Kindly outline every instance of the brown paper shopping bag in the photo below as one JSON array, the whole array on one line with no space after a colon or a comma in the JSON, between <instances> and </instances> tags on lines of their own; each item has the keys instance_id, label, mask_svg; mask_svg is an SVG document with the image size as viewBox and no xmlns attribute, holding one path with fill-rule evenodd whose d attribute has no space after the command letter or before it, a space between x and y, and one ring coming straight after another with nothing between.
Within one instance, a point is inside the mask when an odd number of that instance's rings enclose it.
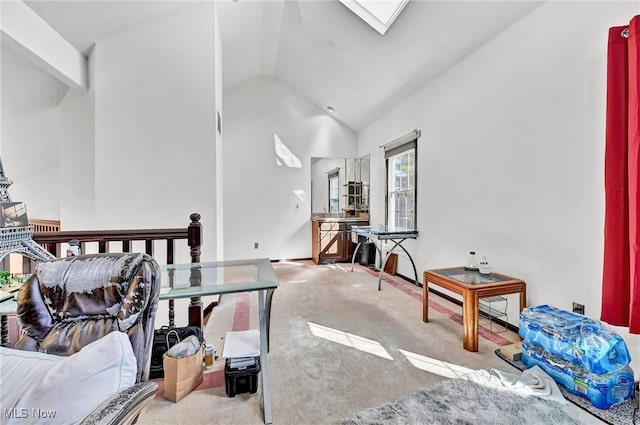
<instances>
[{"instance_id":1,"label":"brown paper shopping bag","mask_svg":"<svg viewBox=\"0 0 640 425\"><path fill-rule=\"evenodd\" d=\"M164 377L164 397L172 401L177 402L183 398L200 385L203 381L203 361L202 346L196 354L182 358L174 358L169 356L165 353L163 357Z\"/></svg>"}]
</instances>

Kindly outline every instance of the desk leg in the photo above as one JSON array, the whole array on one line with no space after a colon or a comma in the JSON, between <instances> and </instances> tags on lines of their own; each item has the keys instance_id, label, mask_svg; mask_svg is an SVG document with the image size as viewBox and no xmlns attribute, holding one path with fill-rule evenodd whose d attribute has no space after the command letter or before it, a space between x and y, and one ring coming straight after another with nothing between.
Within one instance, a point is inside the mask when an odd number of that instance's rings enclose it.
<instances>
[{"instance_id":1,"label":"desk leg","mask_svg":"<svg viewBox=\"0 0 640 425\"><path fill-rule=\"evenodd\" d=\"M379 274L378 285L378 289L380 292L381 288L381 282L385 267L390 254L390 250L385 257L383 262L380 268Z\"/></svg>"},{"instance_id":2,"label":"desk leg","mask_svg":"<svg viewBox=\"0 0 640 425\"><path fill-rule=\"evenodd\" d=\"M259 314L260 336L260 355L262 379L263 402L264 424L272 424L272 412L270 388L268 354L267 329L267 314L265 306L265 291L263 290L258 291Z\"/></svg>"},{"instance_id":3,"label":"desk leg","mask_svg":"<svg viewBox=\"0 0 640 425\"><path fill-rule=\"evenodd\" d=\"M522 312L526 307L526 287L523 287L521 292L520 293L520 312Z\"/></svg>"},{"instance_id":4,"label":"desk leg","mask_svg":"<svg viewBox=\"0 0 640 425\"><path fill-rule=\"evenodd\" d=\"M478 294L476 290L465 290L463 294L463 348L472 352L478 352L478 323L479 319L478 304Z\"/></svg>"},{"instance_id":5,"label":"desk leg","mask_svg":"<svg viewBox=\"0 0 640 425\"><path fill-rule=\"evenodd\" d=\"M351 272L353 272L353 270L355 259L356 256L359 248L362 244L362 242L358 242L352 256L351 265Z\"/></svg>"},{"instance_id":6,"label":"desk leg","mask_svg":"<svg viewBox=\"0 0 640 425\"><path fill-rule=\"evenodd\" d=\"M417 271L415 264L410 254L409 253L401 244L405 239L403 239L398 246L403 250L408 257L412 265L414 272L414 278L415 276L414 284L417 286L419 286Z\"/></svg>"}]
</instances>

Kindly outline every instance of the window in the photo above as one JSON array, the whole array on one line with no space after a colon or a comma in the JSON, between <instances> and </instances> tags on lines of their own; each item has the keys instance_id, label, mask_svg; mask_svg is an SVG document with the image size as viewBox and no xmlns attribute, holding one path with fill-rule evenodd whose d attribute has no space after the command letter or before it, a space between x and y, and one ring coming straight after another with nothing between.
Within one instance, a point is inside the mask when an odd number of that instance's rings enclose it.
<instances>
[{"instance_id":1,"label":"window","mask_svg":"<svg viewBox=\"0 0 640 425\"><path fill-rule=\"evenodd\" d=\"M416 131L385 146L385 155L387 171L387 178L386 183L387 187L386 200L387 207L386 220L388 226L412 229L416 229L416 193L417 169L416 165L417 151L417 138L420 133Z\"/></svg>"},{"instance_id":2,"label":"window","mask_svg":"<svg viewBox=\"0 0 640 425\"><path fill-rule=\"evenodd\" d=\"M328 188L329 200L328 198L329 212L333 213L339 212L339 171L336 169L328 174Z\"/></svg>"}]
</instances>

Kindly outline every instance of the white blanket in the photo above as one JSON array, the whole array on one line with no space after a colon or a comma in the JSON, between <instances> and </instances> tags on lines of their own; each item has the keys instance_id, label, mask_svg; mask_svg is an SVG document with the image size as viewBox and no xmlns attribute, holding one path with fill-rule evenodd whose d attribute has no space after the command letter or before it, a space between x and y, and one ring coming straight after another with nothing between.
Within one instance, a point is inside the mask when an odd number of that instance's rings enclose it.
<instances>
[{"instance_id":1,"label":"white blanket","mask_svg":"<svg viewBox=\"0 0 640 425\"><path fill-rule=\"evenodd\" d=\"M461 377L481 384L505 389L525 395L533 395L542 398L552 400L564 405L569 404L561 393L559 388L555 381L543 370L537 365L522 372L521 374L509 372L500 369L478 370L464 375Z\"/></svg>"},{"instance_id":2,"label":"white blanket","mask_svg":"<svg viewBox=\"0 0 640 425\"><path fill-rule=\"evenodd\" d=\"M0 347L0 425L62 424L67 425L79 423L105 400L135 384L137 368L137 362L127 335L118 331L113 331L69 356L62 356Z\"/></svg>"}]
</instances>

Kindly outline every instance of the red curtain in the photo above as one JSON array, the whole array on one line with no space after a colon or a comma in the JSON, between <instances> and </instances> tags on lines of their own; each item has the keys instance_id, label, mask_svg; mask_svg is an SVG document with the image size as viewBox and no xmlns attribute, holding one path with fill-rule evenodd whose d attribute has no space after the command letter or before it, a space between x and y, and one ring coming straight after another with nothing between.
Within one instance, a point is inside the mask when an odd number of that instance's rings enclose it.
<instances>
[{"instance_id":1,"label":"red curtain","mask_svg":"<svg viewBox=\"0 0 640 425\"><path fill-rule=\"evenodd\" d=\"M640 14L632 19L629 26L611 28L609 32L607 76L607 100L605 166L605 208L604 253L601 320L613 325L628 327L631 333L640 334L640 242L639 211L640 179L639 173L640 153L640 54Z\"/></svg>"}]
</instances>

